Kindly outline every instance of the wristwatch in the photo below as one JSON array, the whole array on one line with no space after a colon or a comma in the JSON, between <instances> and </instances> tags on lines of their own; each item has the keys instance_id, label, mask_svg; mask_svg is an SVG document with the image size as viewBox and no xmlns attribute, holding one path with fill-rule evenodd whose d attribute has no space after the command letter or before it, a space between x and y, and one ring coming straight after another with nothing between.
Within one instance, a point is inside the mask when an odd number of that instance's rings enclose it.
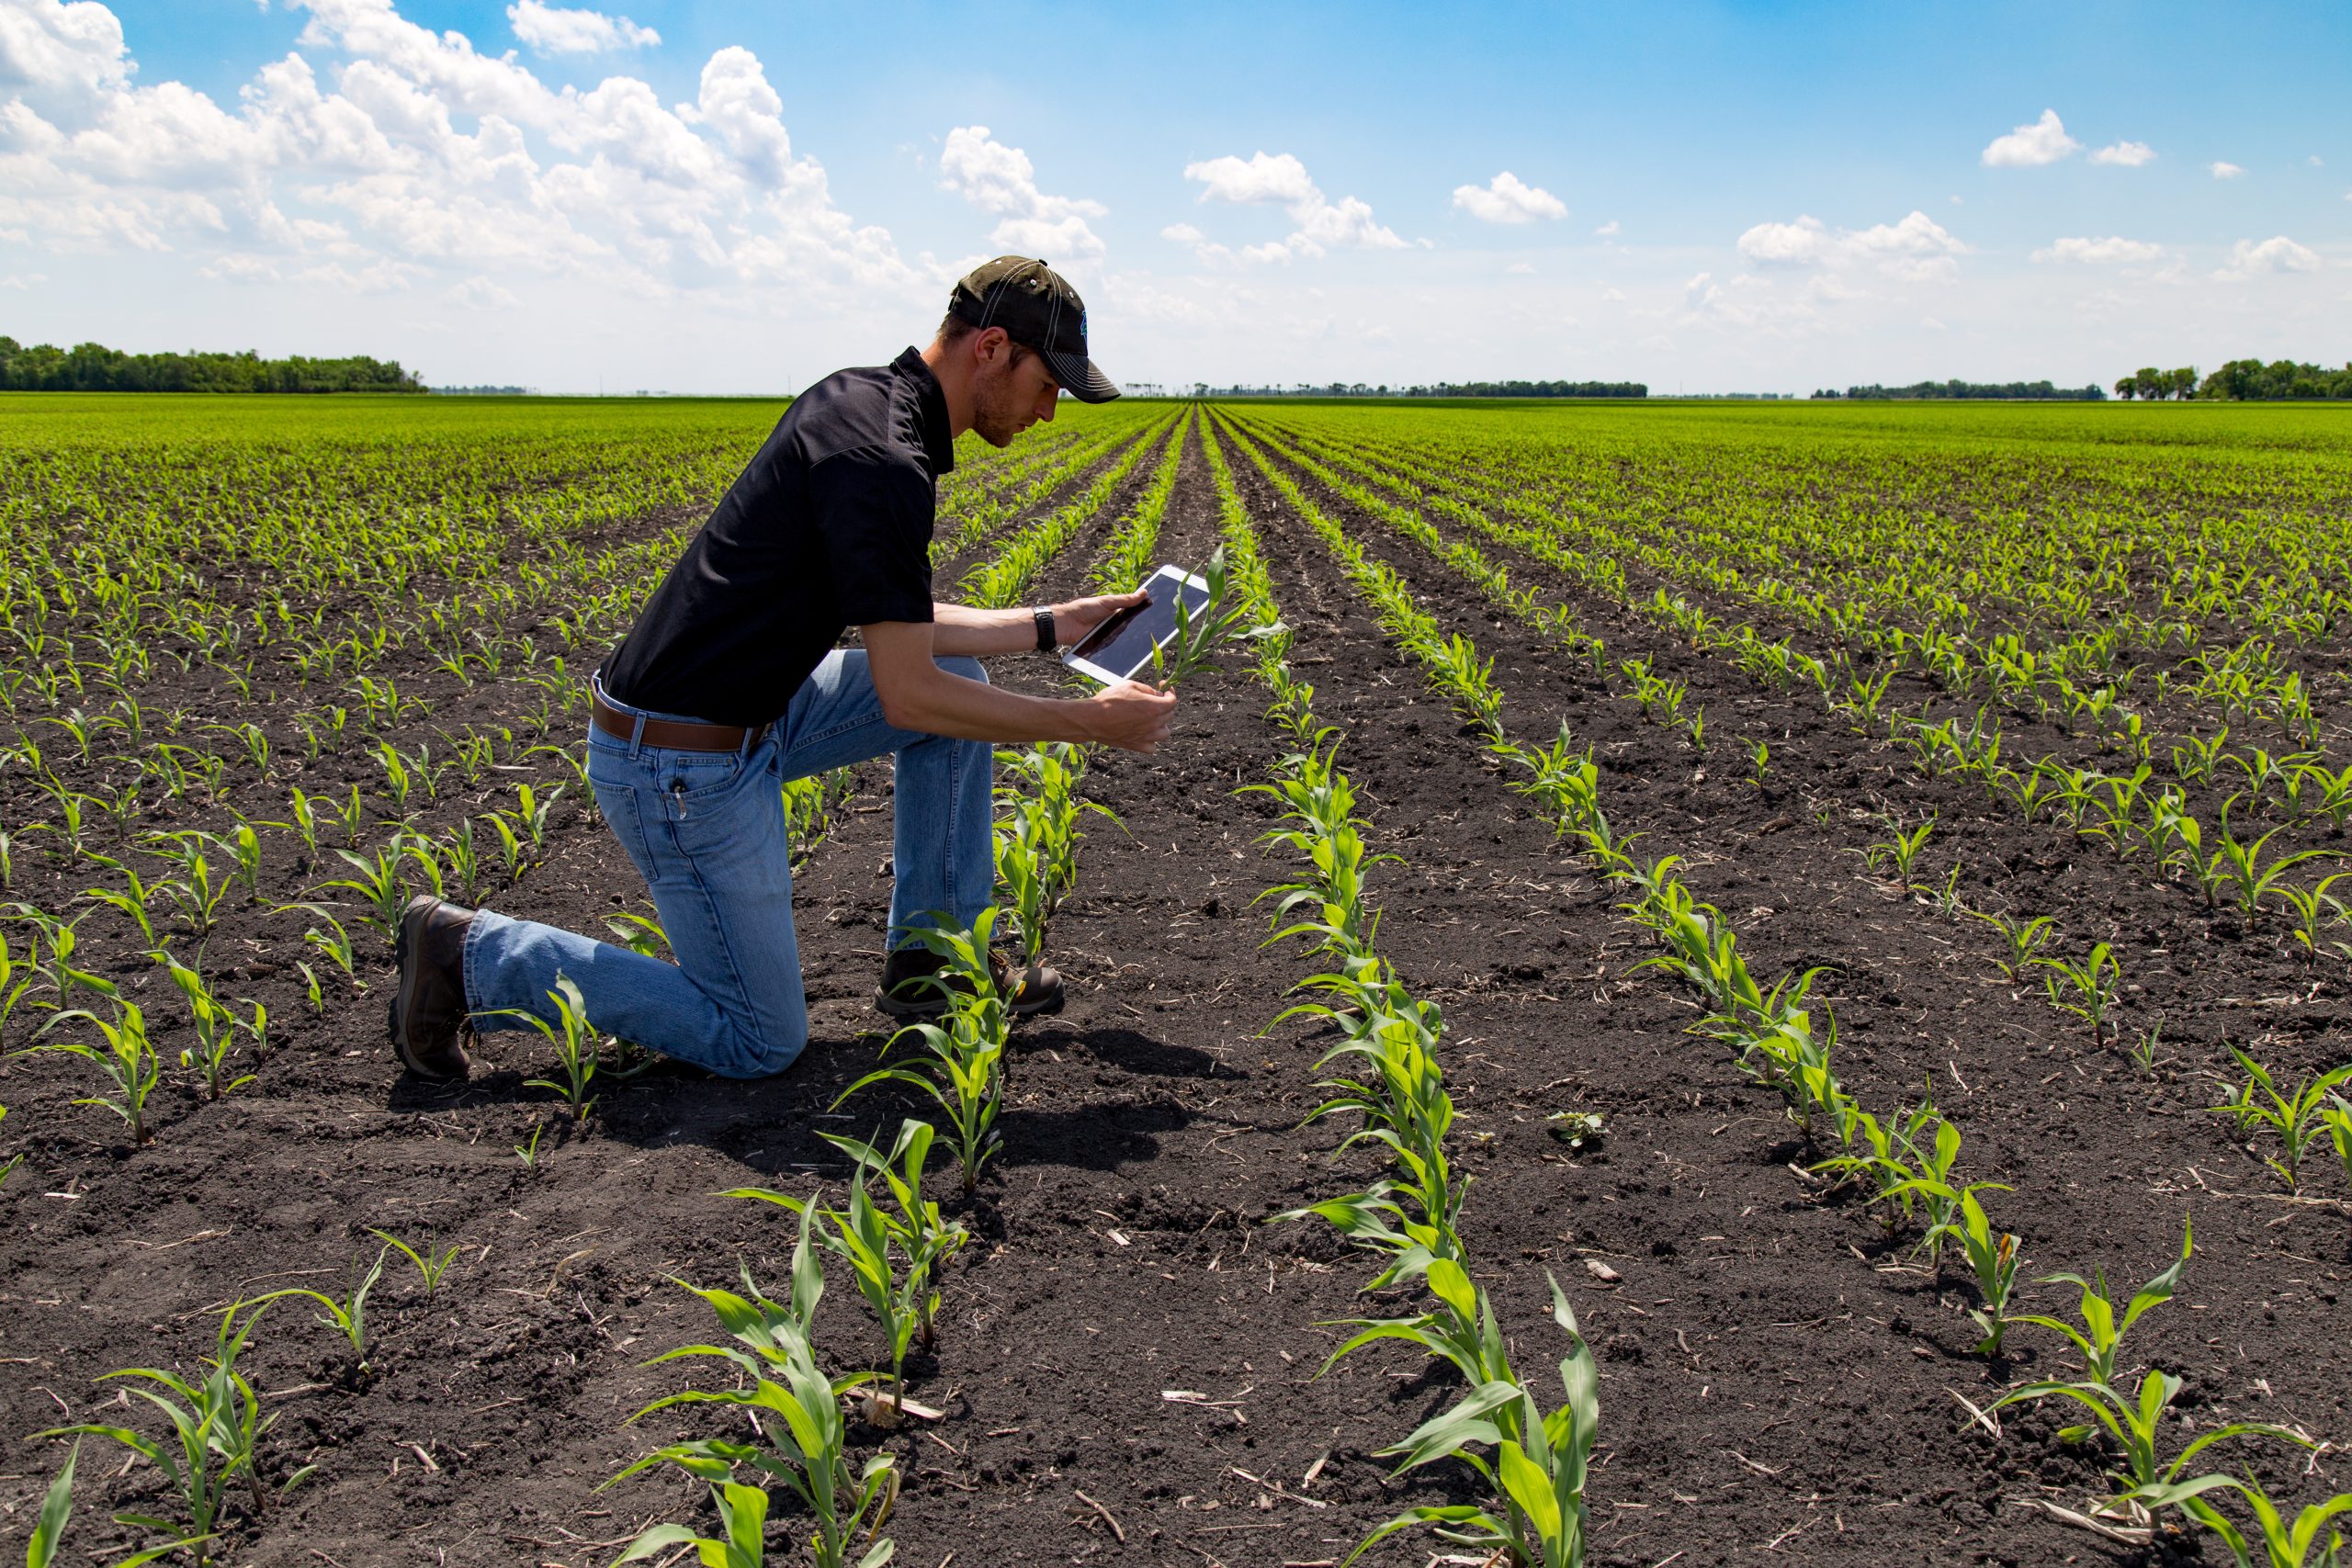
<instances>
[{"instance_id":1,"label":"wristwatch","mask_svg":"<svg viewBox=\"0 0 2352 1568\"><path fill-rule=\"evenodd\" d=\"M1036 630L1036 650L1042 653L1049 653L1057 650L1057 643L1055 613L1048 607L1035 607L1032 612Z\"/></svg>"}]
</instances>

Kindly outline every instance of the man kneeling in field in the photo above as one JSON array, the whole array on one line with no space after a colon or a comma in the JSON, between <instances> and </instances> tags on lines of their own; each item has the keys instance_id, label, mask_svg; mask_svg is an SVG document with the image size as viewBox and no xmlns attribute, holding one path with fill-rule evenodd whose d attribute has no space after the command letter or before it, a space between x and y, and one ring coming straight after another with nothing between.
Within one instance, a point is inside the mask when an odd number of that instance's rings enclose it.
<instances>
[{"instance_id":1,"label":"man kneeling in field","mask_svg":"<svg viewBox=\"0 0 2352 1568\"><path fill-rule=\"evenodd\" d=\"M1094 403L1118 394L1088 356L1082 300L1039 261L1004 256L959 281L935 341L883 367L838 371L796 400L596 675L587 773L603 816L648 885L677 965L551 927L419 896L406 906L395 939L400 978L390 1013L392 1045L403 1066L428 1078L460 1079L470 1070L462 1033L522 1024L507 1009L554 1021L548 995L560 973L577 985L594 1027L732 1078L781 1072L805 1047L808 1027L794 927L783 784L888 753L897 760L891 931L876 1005L902 1020L944 1011L934 957L909 933L934 922L967 927L993 897L991 762L996 742L1095 741L1147 754L1169 737L1175 695L1144 684L1119 683L1080 701L1032 698L991 687L978 658L1071 643L1140 594L1091 597L1035 609L984 610L933 602L929 555L938 478L954 467L953 441L968 429L999 448L1055 411L1060 389ZM1043 968L1025 975L1012 1010L1026 1014L1059 1005L1060 978ZM834 647L849 626L861 629L862 649Z\"/></svg>"}]
</instances>

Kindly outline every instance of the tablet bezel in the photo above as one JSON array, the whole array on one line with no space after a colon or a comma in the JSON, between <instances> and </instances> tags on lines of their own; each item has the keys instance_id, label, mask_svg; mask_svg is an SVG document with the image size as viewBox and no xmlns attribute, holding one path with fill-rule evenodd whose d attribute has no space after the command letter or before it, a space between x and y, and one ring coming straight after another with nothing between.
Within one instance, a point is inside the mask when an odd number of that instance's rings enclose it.
<instances>
[{"instance_id":1,"label":"tablet bezel","mask_svg":"<svg viewBox=\"0 0 2352 1568\"><path fill-rule=\"evenodd\" d=\"M1152 662L1148 657L1131 673L1115 673L1080 655L1075 646L1061 657L1066 666L1107 685L1143 678ZM1210 593L1210 586L1202 577L1170 564L1162 564L1138 586L1147 592L1162 581L1196 590L1204 595ZM1171 628L1169 637L1157 643L1157 648L1163 650L1174 638L1176 632Z\"/></svg>"}]
</instances>

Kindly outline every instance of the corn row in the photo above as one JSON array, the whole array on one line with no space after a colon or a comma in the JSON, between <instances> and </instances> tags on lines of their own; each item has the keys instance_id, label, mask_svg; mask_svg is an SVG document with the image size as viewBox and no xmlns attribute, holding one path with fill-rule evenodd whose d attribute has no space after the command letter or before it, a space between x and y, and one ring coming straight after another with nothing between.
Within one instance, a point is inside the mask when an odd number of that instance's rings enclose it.
<instances>
[{"instance_id":1,"label":"corn row","mask_svg":"<svg viewBox=\"0 0 2352 1568\"><path fill-rule=\"evenodd\" d=\"M1142 498L1114 535L1086 578L1087 587L1097 593L1125 592L1142 581L1152 567L1154 550L1194 417L1189 409L1180 419L1179 428L1164 450L1162 459Z\"/></svg>"},{"instance_id":2,"label":"corn row","mask_svg":"<svg viewBox=\"0 0 2352 1568\"><path fill-rule=\"evenodd\" d=\"M1302 864L1298 880L1275 886L1274 941L1303 938L1326 967L1299 987L1331 1000L1300 1003L1276 1018L1317 1017L1339 1030L1342 1040L1319 1060L1328 1097L1306 1120L1352 1116L1360 1122L1339 1149L1367 1144L1390 1161L1390 1172L1363 1190L1276 1217L1284 1221L1318 1217L1374 1256L1380 1269L1365 1289L1419 1283L1432 1302L1411 1317L1365 1324L1328 1359L1325 1369L1372 1343L1401 1338L1456 1368L1467 1388L1457 1404L1383 1452L1406 1455L1405 1469L1459 1456L1487 1475L1510 1477L1486 1509L1412 1508L1375 1529L1358 1550L1417 1524L1436 1524L1453 1539L1543 1568L1569 1568L1583 1562L1587 1518L1584 1486L1598 1423L1597 1371L1555 1280L1553 1316L1571 1347L1559 1367L1566 1402L1546 1412L1534 1387L1512 1371L1490 1299L1470 1275L1457 1222L1469 1180L1453 1173L1445 1146L1454 1112L1437 1055L1443 1022L1436 1005L1415 998L1374 947L1377 919L1364 908L1364 869L1390 856L1367 855L1351 785L1336 762L1338 730L1316 723L1311 688L1295 681L1284 659L1285 637L1276 631L1260 642L1257 672L1276 698L1271 710L1302 748L1277 761L1272 783L1246 786L1285 804L1280 826L1262 839L1295 851ZM1263 628L1279 626L1271 582L1213 431L1204 427L1204 448L1218 491L1223 537L1238 591Z\"/></svg>"}]
</instances>

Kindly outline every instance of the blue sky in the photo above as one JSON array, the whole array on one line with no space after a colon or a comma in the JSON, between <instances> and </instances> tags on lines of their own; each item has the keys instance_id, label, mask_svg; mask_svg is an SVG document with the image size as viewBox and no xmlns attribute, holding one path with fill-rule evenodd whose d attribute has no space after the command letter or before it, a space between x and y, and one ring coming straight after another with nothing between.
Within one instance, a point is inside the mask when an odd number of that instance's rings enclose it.
<instances>
[{"instance_id":1,"label":"blue sky","mask_svg":"<svg viewBox=\"0 0 2352 1568\"><path fill-rule=\"evenodd\" d=\"M2106 381L2143 363L2211 365L2229 355L2352 359L2352 7L1668 5L1644 6L713 5L638 0L594 9L537 0L0 0L0 328L21 339L392 355L439 382L517 382L551 389L791 390L837 364L876 360L925 333L959 269L1002 248L1046 254L1087 292L1097 359L1128 383L1638 378L1660 390L1789 389L1928 376Z\"/></svg>"}]
</instances>

